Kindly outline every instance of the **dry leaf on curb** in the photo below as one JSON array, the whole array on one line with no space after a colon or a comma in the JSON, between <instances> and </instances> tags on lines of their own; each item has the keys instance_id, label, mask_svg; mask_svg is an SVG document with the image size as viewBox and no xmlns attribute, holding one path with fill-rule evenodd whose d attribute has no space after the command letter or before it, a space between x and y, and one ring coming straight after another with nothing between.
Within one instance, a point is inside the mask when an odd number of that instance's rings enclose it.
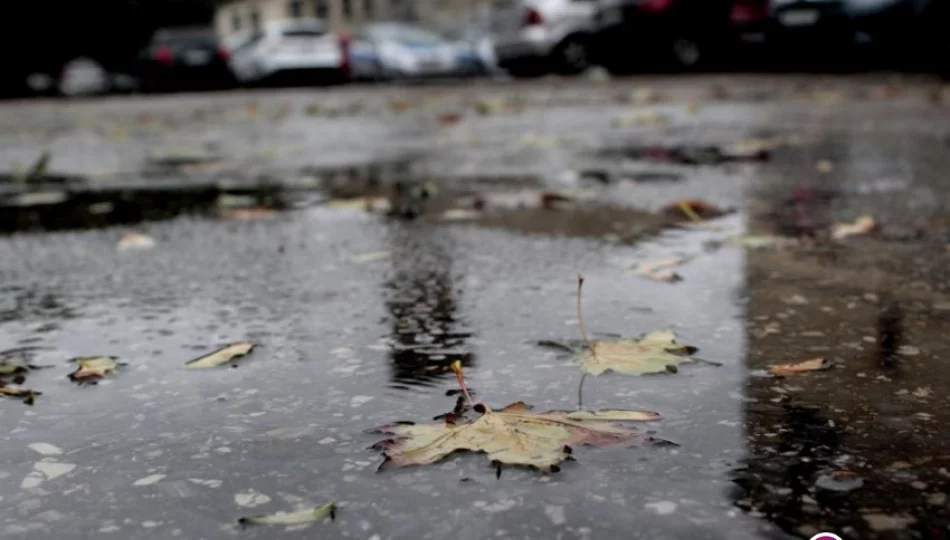
<instances>
[{"instance_id":1,"label":"dry leaf on curb","mask_svg":"<svg viewBox=\"0 0 950 540\"><path fill-rule=\"evenodd\" d=\"M256 344L249 341L243 341L230 344L209 354L190 361L185 365L185 369L197 369L213 367L221 365L248 354L255 348Z\"/></svg>"},{"instance_id":2,"label":"dry leaf on curb","mask_svg":"<svg viewBox=\"0 0 950 540\"><path fill-rule=\"evenodd\" d=\"M673 257L663 259L641 262L633 272L637 275L648 278L653 280L671 283L681 281L683 277L668 268L678 266L686 261L681 258Z\"/></svg>"},{"instance_id":3,"label":"dry leaf on curb","mask_svg":"<svg viewBox=\"0 0 950 540\"><path fill-rule=\"evenodd\" d=\"M596 376L608 371L636 375L670 372L677 372L677 365L697 362L689 356L697 352L697 348L676 342L673 331L653 331L639 339L601 340L592 341L590 348L585 348L579 353L582 371Z\"/></svg>"},{"instance_id":4,"label":"dry leaf on curb","mask_svg":"<svg viewBox=\"0 0 950 540\"><path fill-rule=\"evenodd\" d=\"M70 360L78 365L77 369L69 375L69 379L75 382L94 382L104 377L105 375L116 372L119 365L118 361L118 357L110 356L94 356L90 357L78 357Z\"/></svg>"},{"instance_id":5,"label":"dry leaf on curb","mask_svg":"<svg viewBox=\"0 0 950 540\"><path fill-rule=\"evenodd\" d=\"M456 426L452 421L436 424L397 423L378 428L373 432L396 436L376 444L374 448L383 452L386 459L378 469L434 463L457 451L484 452L494 465L505 464L533 467L546 472L558 472L560 462L570 458L572 444L603 445L623 443L647 443L651 441L644 431L620 425L619 421L657 419L659 415L634 411L604 411L583 414L562 412L532 413L524 403L518 401L496 412L485 406L480 417Z\"/></svg>"},{"instance_id":6,"label":"dry leaf on curb","mask_svg":"<svg viewBox=\"0 0 950 540\"><path fill-rule=\"evenodd\" d=\"M124 234L117 243L116 248L121 251L137 249L148 249L154 247L156 243L154 239L142 233L132 231Z\"/></svg>"},{"instance_id":7,"label":"dry leaf on curb","mask_svg":"<svg viewBox=\"0 0 950 540\"><path fill-rule=\"evenodd\" d=\"M274 514L242 517L238 520L241 525L297 525L311 523L318 521L328 516L332 519L335 519L335 515L336 507L334 502L320 507L292 512L279 512Z\"/></svg>"},{"instance_id":8,"label":"dry leaf on curb","mask_svg":"<svg viewBox=\"0 0 950 540\"><path fill-rule=\"evenodd\" d=\"M824 370L832 368L834 364L830 361L823 357L819 357L814 359L798 363L790 364L777 365L769 367L769 372L774 375L785 375Z\"/></svg>"},{"instance_id":9,"label":"dry leaf on curb","mask_svg":"<svg viewBox=\"0 0 950 540\"><path fill-rule=\"evenodd\" d=\"M854 236L866 235L874 231L877 227L876 220L871 216L865 215L858 218L852 223L840 223L834 225L831 235L833 239L839 240Z\"/></svg>"}]
</instances>

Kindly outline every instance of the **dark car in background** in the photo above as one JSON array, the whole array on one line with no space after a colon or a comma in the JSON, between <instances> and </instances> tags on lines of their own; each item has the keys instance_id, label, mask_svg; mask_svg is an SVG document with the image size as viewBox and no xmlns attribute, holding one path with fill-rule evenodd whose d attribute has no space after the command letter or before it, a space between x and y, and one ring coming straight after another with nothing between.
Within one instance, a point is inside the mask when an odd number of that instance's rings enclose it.
<instances>
[{"instance_id":1,"label":"dark car in background","mask_svg":"<svg viewBox=\"0 0 950 540\"><path fill-rule=\"evenodd\" d=\"M228 64L229 52L220 42L212 30L204 28L173 28L158 30L154 35L151 41L138 55L136 71L141 83L142 90L147 92L214 89L228 88L235 85L235 78Z\"/></svg>"},{"instance_id":2,"label":"dark car in background","mask_svg":"<svg viewBox=\"0 0 950 540\"><path fill-rule=\"evenodd\" d=\"M798 63L812 65L829 60L874 59L875 64L898 62L902 67L920 68L927 66L933 60L924 58L946 41L943 37L947 32L947 0L772 0L772 25L767 38L780 59L791 57Z\"/></svg>"},{"instance_id":3,"label":"dark car in background","mask_svg":"<svg viewBox=\"0 0 950 540\"><path fill-rule=\"evenodd\" d=\"M671 67L682 70L690 70L708 66L737 44L745 32L760 32L768 17L768 0L605 0L596 13L591 47L593 60L615 74L629 73L639 68Z\"/></svg>"}]
</instances>

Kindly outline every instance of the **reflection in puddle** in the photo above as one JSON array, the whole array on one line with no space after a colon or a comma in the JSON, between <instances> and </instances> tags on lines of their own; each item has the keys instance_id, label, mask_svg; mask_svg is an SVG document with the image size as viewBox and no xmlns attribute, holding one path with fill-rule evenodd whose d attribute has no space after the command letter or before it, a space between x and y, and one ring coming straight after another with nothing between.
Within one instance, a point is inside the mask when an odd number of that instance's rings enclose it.
<instances>
[{"instance_id":1,"label":"reflection in puddle","mask_svg":"<svg viewBox=\"0 0 950 540\"><path fill-rule=\"evenodd\" d=\"M420 224L395 222L389 230L392 267L391 274L384 286L385 306L391 317L390 354L393 384L398 387L429 384L451 372L448 367L451 362L460 359L465 367L472 367L476 359L466 341L473 335L466 330L459 314L459 298L452 271L454 257L449 231L436 229Z\"/></svg>"},{"instance_id":2,"label":"reflection in puddle","mask_svg":"<svg viewBox=\"0 0 950 540\"><path fill-rule=\"evenodd\" d=\"M950 517L947 495L950 490L950 440L945 429L950 405L943 390L950 382L939 352L946 349L946 327L950 323L945 274L933 272L934 260L945 266L945 246L936 238L922 238L914 244L877 239L793 250L748 250L747 255L747 304L748 346L747 367L753 371L823 356L835 363L835 369L783 377L751 377L746 381L745 418L747 454L734 472L739 489L733 500L738 507L773 522L786 532L807 538L821 531L833 531L845 538L946 538ZM762 182L750 202L753 231L813 237L847 213L884 212L904 204L892 193L882 193L873 198L845 186L836 191L797 180L798 168L772 183ZM892 215L885 227L895 228L919 218Z\"/></svg>"}]
</instances>

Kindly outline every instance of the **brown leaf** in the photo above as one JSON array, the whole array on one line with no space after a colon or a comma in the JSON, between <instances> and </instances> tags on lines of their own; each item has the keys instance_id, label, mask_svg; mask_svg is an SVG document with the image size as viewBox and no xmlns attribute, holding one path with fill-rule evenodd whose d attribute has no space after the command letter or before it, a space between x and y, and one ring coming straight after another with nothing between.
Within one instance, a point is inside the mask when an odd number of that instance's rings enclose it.
<instances>
[{"instance_id":1,"label":"brown leaf","mask_svg":"<svg viewBox=\"0 0 950 540\"><path fill-rule=\"evenodd\" d=\"M825 370L832 368L834 364L830 361L823 357L813 359L798 363L771 366L768 371L775 375L785 375L810 372L814 371Z\"/></svg>"}]
</instances>

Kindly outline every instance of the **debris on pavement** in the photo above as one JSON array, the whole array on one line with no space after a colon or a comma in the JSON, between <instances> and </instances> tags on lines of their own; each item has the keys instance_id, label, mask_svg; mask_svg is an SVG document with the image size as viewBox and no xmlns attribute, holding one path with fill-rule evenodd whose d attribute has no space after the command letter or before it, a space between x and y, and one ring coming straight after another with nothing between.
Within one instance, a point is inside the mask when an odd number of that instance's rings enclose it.
<instances>
[{"instance_id":1,"label":"debris on pavement","mask_svg":"<svg viewBox=\"0 0 950 540\"><path fill-rule=\"evenodd\" d=\"M256 343L249 341L240 341L225 346L207 355L197 358L186 363L185 369L197 369L208 368L218 366L247 355L256 347Z\"/></svg>"},{"instance_id":2,"label":"debris on pavement","mask_svg":"<svg viewBox=\"0 0 950 540\"><path fill-rule=\"evenodd\" d=\"M355 263L366 263L379 261L388 259L392 256L392 251L379 251L373 252L351 256L350 260Z\"/></svg>"},{"instance_id":3,"label":"debris on pavement","mask_svg":"<svg viewBox=\"0 0 950 540\"><path fill-rule=\"evenodd\" d=\"M112 356L92 356L88 357L76 357L70 361L78 365L76 370L68 376L70 380L79 383L94 383L104 377L108 374L115 373L121 364L118 361L118 357Z\"/></svg>"},{"instance_id":4,"label":"debris on pavement","mask_svg":"<svg viewBox=\"0 0 950 540\"><path fill-rule=\"evenodd\" d=\"M858 218L853 222L849 223L843 223L835 224L831 233L831 237L836 240L840 240L855 236L867 235L873 232L877 229L877 224L875 219L869 215L865 215Z\"/></svg>"},{"instance_id":5,"label":"debris on pavement","mask_svg":"<svg viewBox=\"0 0 950 540\"><path fill-rule=\"evenodd\" d=\"M669 268L681 265L686 260L678 257L668 258L641 262L633 271L634 274L657 281L672 283L683 280L681 276Z\"/></svg>"},{"instance_id":6,"label":"debris on pavement","mask_svg":"<svg viewBox=\"0 0 950 540\"><path fill-rule=\"evenodd\" d=\"M142 233L135 231L129 231L123 235L117 243L116 247L119 251L142 250L153 248L156 244L155 240L151 237Z\"/></svg>"},{"instance_id":7,"label":"debris on pavement","mask_svg":"<svg viewBox=\"0 0 950 540\"><path fill-rule=\"evenodd\" d=\"M531 407L520 400L496 411L483 403L475 404L471 409L480 416L469 421L454 414L445 414L443 422L435 424L417 424L410 422L401 422L379 427L369 432L395 437L377 443L372 448L382 451L385 459L378 470L414 465L431 464L459 451L485 452L500 477L502 464L532 467L548 473L558 473L560 463L572 457L571 445L649 444L652 440L643 431L622 425L621 422L659 420L659 414L651 412L620 410L603 410L595 412L577 412L555 411L540 413L531 412ZM452 365L466 399L471 403L471 396L465 384L459 361Z\"/></svg>"},{"instance_id":8,"label":"debris on pavement","mask_svg":"<svg viewBox=\"0 0 950 540\"><path fill-rule=\"evenodd\" d=\"M826 160L820 160L815 164L816 169L819 173L826 174L833 172L835 167L832 161Z\"/></svg>"},{"instance_id":9,"label":"debris on pavement","mask_svg":"<svg viewBox=\"0 0 950 540\"><path fill-rule=\"evenodd\" d=\"M693 199L688 199L671 203L661 208L660 212L668 216L675 218L684 218L694 222L699 222L719 217L729 212L719 208L714 205L703 200Z\"/></svg>"},{"instance_id":10,"label":"debris on pavement","mask_svg":"<svg viewBox=\"0 0 950 540\"><path fill-rule=\"evenodd\" d=\"M273 514L241 517L238 524L245 525L301 525L315 522L329 516L331 520L335 519L336 509L335 503L330 503L323 506L319 507L291 512L278 512Z\"/></svg>"},{"instance_id":11,"label":"debris on pavement","mask_svg":"<svg viewBox=\"0 0 950 540\"><path fill-rule=\"evenodd\" d=\"M825 370L830 369L835 366L833 362L823 357L812 359L798 363L777 365L769 367L769 372L774 375L786 375Z\"/></svg>"}]
</instances>

